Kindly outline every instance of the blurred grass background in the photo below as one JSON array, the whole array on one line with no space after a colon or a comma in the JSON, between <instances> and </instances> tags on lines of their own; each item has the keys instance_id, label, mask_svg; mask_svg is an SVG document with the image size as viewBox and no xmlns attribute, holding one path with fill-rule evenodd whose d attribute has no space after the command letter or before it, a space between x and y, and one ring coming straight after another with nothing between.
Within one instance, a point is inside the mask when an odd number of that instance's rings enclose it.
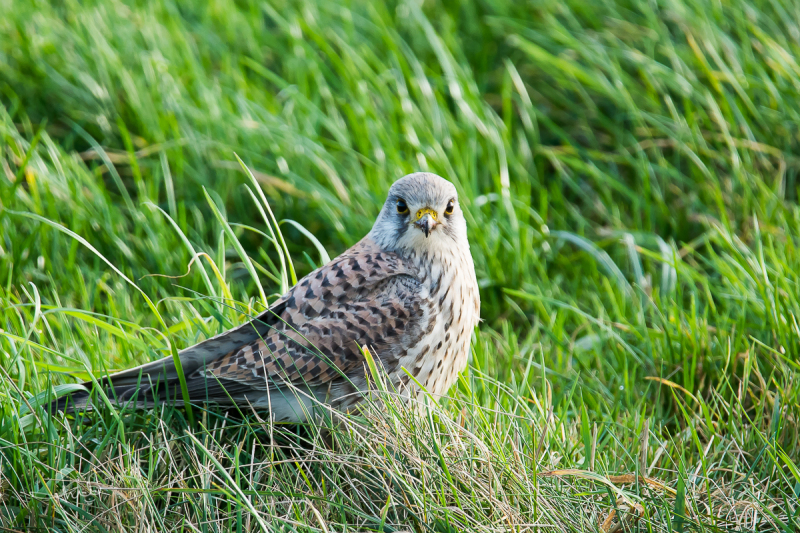
<instances>
[{"instance_id":1,"label":"blurred grass background","mask_svg":"<svg viewBox=\"0 0 800 533\"><path fill-rule=\"evenodd\" d=\"M148 527L186 531L397 529L452 531L502 527L584 531L795 530L800 522L798 448L800 323L798 168L800 164L800 10L793 2L680 0L347 2L215 0L203 4L162 0L86 2L0 2L0 244L0 351L2 355L2 525L13 530ZM454 181L465 206L482 299L482 319L469 372L432 418L367 419L362 430L343 433L341 448L318 448L315 433L260 434L257 426L206 413L202 422L187 424L179 410L162 415L97 413L82 421L50 421L37 406L48 387L161 357L244 320L243 310L257 309L293 281L237 155L249 166L281 225L298 278L367 233L392 181L411 171L428 170ZM421 486L395 482L353 492L351 477L423 476L406 456L430 465L432 481ZM275 452L312 459L291 461L267 482L252 479L257 465L273 464ZM480 454L503 475L466 466ZM264 451L265 442L283 442L292 450ZM389 439L381 452L363 434ZM463 443L453 421L470 430L469 445ZM122 490L137 492L122 505L113 498ZM185 459L164 460L178 445ZM241 302L238 312L214 301Z\"/></svg>"}]
</instances>

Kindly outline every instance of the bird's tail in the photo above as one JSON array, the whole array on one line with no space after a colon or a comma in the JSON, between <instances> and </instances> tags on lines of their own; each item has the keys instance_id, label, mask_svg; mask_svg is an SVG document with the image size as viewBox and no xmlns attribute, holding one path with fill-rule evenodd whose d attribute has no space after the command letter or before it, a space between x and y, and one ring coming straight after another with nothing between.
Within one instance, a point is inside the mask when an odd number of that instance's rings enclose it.
<instances>
[{"instance_id":1,"label":"bird's tail","mask_svg":"<svg viewBox=\"0 0 800 533\"><path fill-rule=\"evenodd\" d=\"M95 390L95 381L85 382L82 390L78 390L52 402L51 407L54 411L73 411L90 408L99 401L108 401L115 404L142 407L151 405L156 401L173 402L178 405L182 404L182 397L179 384L179 376L173 357L169 356L162 359L107 376L97 381L100 391ZM262 338L273 326L286 304L286 298L277 302L268 310L248 322L214 337L205 340L180 352L179 356L184 375L188 378L192 373L202 369L211 361L233 350ZM206 385L199 387L196 392L199 398L205 397L207 393ZM202 386L207 380L199 380ZM100 393L105 394L105 399Z\"/></svg>"},{"instance_id":2,"label":"bird's tail","mask_svg":"<svg viewBox=\"0 0 800 533\"><path fill-rule=\"evenodd\" d=\"M167 400L177 392L179 396L178 378L174 363L171 356L163 359L101 378L96 381L87 381L77 388L51 402L49 406L50 412L76 412L94 408L98 403L103 404L108 403L119 407L124 406L141 407L152 405L157 399Z\"/></svg>"}]
</instances>

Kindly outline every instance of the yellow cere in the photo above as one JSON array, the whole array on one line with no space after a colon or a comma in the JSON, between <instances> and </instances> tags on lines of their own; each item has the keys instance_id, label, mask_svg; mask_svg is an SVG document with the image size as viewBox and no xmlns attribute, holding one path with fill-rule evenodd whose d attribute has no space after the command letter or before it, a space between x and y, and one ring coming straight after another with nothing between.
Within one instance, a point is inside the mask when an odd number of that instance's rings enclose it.
<instances>
[{"instance_id":1,"label":"yellow cere","mask_svg":"<svg viewBox=\"0 0 800 533\"><path fill-rule=\"evenodd\" d=\"M422 218L425 214L430 214L431 216L434 220L438 220L438 215L436 211L430 208L423 208L418 211L416 215L416 219L418 220Z\"/></svg>"}]
</instances>

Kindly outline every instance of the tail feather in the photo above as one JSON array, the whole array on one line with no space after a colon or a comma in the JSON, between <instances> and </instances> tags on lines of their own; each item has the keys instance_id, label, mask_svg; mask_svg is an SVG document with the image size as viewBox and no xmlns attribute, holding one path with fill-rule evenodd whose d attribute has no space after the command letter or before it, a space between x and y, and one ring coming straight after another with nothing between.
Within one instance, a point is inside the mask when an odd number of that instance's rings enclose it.
<instances>
[{"instance_id":1,"label":"tail feather","mask_svg":"<svg viewBox=\"0 0 800 533\"><path fill-rule=\"evenodd\" d=\"M133 404L137 407L149 406L158 401L169 401L181 406L183 402L180 390L178 374L173 357L168 357L100 378L98 381L109 400L118 405ZM249 322L183 350L179 354L183 373L187 377L206 366L210 362L244 345L263 337L273 326L286 304L286 299L281 299L268 310ZM89 391L93 389L94 383L90 381L82 384L88 390L75 392L51 402L51 411L71 412L91 408L92 396ZM202 387L193 386L193 398L202 401L208 396L208 385Z\"/></svg>"},{"instance_id":2,"label":"tail feather","mask_svg":"<svg viewBox=\"0 0 800 533\"><path fill-rule=\"evenodd\" d=\"M100 381L102 392L111 404L118 407L125 406L139 408L152 406L158 403L170 403L174 405L183 405L178 379L152 381L147 374L139 373L140 378L132 382L128 377L121 383L116 382L113 375ZM94 409L97 404L104 405L105 401L95 388L93 382L87 382L83 384L86 390L70 393L55 400L49 405L50 412L73 412Z\"/></svg>"},{"instance_id":3,"label":"tail feather","mask_svg":"<svg viewBox=\"0 0 800 533\"><path fill-rule=\"evenodd\" d=\"M62 412L70 412L76 410L81 410L85 409L89 400L90 394L88 391L80 391L62 396L50 403L46 410L51 413Z\"/></svg>"}]
</instances>

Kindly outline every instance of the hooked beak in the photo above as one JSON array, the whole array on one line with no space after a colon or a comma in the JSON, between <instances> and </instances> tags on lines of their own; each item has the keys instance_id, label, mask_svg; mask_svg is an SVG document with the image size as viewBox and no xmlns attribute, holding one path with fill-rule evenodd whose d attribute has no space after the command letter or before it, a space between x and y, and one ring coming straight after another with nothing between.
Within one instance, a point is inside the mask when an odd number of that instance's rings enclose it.
<instances>
[{"instance_id":1,"label":"hooked beak","mask_svg":"<svg viewBox=\"0 0 800 533\"><path fill-rule=\"evenodd\" d=\"M416 214L416 220L414 224L425 233L426 239L430 233L437 225L438 216L437 212L429 208L422 208Z\"/></svg>"}]
</instances>

